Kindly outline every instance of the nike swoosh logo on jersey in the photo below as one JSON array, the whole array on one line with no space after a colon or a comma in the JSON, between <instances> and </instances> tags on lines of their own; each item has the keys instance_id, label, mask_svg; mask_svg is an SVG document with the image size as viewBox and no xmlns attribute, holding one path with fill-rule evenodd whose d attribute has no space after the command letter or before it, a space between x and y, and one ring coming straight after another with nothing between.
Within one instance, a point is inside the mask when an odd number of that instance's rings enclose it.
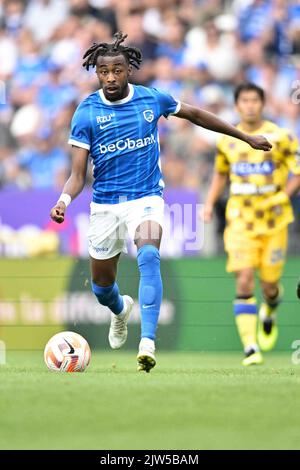
<instances>
[{"instance_id":1,"label":"nike swoosh logo on jersey","mask_svg":"<svg viewBox=\"0 0 300 470\"><path fill-rule=\"evenodd\" d=\"M155 307L155 304L151 304L153 305L143 305L142 308L146 308L144 309Z\"/></svg>"},{"instance_id":2,"label":"nike swoosh logo on jersey","mask_svg":"<svg viewBox=\"0 0 300 470\"><path fill-rule=\"evenodd\" d=\"M106 128L112 124L112 122L109 123L105 125L101 125L99 126L101 130L105 129Z\"/></svg>"}]
</instances>

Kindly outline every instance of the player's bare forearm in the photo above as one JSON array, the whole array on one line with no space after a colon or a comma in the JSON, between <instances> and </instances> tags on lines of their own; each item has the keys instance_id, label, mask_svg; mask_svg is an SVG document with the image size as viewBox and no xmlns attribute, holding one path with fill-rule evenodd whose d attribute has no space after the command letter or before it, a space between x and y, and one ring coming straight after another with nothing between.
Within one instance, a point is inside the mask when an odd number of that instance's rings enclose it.
<instances>
[{"instance_id":1,"label":"player's bare forearm","mask_svg":"<svg viewBox=\"0 0 300 470\"><path fill-rule=\"evenodd\" d=\"M188 120L194 124L216 132L234 137L247 143L253 148L259 150L268 151L273 147L264 136L247 134L241 131L234 126L221 119L216 115L205 110L191 106L185 103L182 103L180 111L175 116Z\"/></svg>"},{"instance_id":2,"label":"player's bare forearm","mask_svg":"<svg viewBox=\"0 0 300 470\"><path fill-rule=\"evenodd\" d=\"M65 184L62 192L68 195L72 200L77 197L84 188L86 175L88 158L89 154L88 150L77 147L72 147L72 167L71 174L69 178ZM50 216L54 221L58 223L63 223L66 209L66 204L62 201L58 201L55 206L51 209Z\"/></svg>"},{"instance_id":3,"label":"player's bare forearm","mask_svg":"<svg viewBox=\"0 0 300 470\"><path fill-rule=\"evenodd\" d=\"M71 174L65 185L64 184L63 193L66 193L70 195L72 200L81 192L84 186L85 182L87 167L89 152L88 150L78 147L72 146L72 165Z\"/></svg>"},{"instance_id":4,"label":"player's bare forearm","mask_svg":"<svg viewBox=\"0 0 300 470\"><path fill-rule=\"evenodd\" d=\"M213 212L214 207L217 201L223 192L226 185L228 179L228 175L224 173L214 172L211 184L204 205L200 214L201 218L206 222L210 222L212 218Z\"/></svg>"},{"instance_id":5,"label":"player's bare forearm","mask_svg":"<svg viewBox=\"0 0 300 470\"><path fill-rule=\"evenodd\" d=\"M228 179L228 175L224 173L214 172L212 180L205 203L210 205L210 206L214 207L214 206L224 190Z\"/></svg>"},{"instance_id":6,"label":"player's bare forearm","mask_svg":"<svg viewBox=\"0 0 300 470\"><path fill-rule=\"evenodd\" d=\"M300 191L300 175L293 175L288 181L286 186L285 191L289 197L291 197Z\"/></svg>"},{"instance_id":7,"label":"player's bare forearm","mask_svg":"<svg viewBox=\"0 0 300 470\"><path fill-rule=\"evenodd\" d=\"M71 196L72 201L74 199L80 194L84 187L85 183L85 175L84 177L80 174L74 173L72 172L69 178L65 184L63 188L62 192L67 194Z\"/></svg>"}]
</instances>

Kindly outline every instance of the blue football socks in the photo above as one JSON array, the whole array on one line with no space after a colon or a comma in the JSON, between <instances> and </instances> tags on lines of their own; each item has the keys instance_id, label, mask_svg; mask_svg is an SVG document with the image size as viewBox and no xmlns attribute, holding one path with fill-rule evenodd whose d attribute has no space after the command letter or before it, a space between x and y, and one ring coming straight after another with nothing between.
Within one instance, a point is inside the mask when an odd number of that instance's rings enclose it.
<instances>
[{"instance_id":1,"label":"blue football socks","mask_svg":"<svg viewBox=\"0 0 300 470\"><path fill-rule=\"evenodd\" d=\"M92 290L96 296L100 304L109 307L111 311L115 314L119 314L123 310L124 304L122 296L119 294L119 290L118 286L116 282L110 286L106 287L102 287L92 282Z\"/></svg>"},{"instance_id":2,"label":"blue football socks","mask_svg":"<svg viewBox=\"0 0 300 470\"><path fill-rule=\"evenodd\" d=\"M140 274L139 295L139 301L141 312L141 338L146 337L155 340L155 337L162 298L163 289L160 268L160 254L158 249L152 245L143 245L138 251L137 257Z\"/></svg>"}]
</instances>

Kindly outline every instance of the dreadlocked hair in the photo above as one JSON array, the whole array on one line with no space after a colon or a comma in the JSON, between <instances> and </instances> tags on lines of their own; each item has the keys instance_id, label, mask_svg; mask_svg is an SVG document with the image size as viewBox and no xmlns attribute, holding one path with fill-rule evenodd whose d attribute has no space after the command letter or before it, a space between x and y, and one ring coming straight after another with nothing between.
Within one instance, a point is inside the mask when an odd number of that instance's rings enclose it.
<instances>
[{"instance_id":1,"label":"dreadlocked hair","mask_svg":"<svg viewBox=\"0 0 300 470\"><path fill-rule=\"evenodd\" d=\"M114 36L115 38L115 42L111 44L105 43L95 43L84 53L83 59L87 59L83 62L83 66L87 71L91 67L95 67L99 56L112 56L121 54L124 55L128 63L138 69L142 61L142 53L138 48L134 47L125 46L121 45L127 37L127 34L123 35L122 31L118 31Z\"/></svg>"}]
</instances>

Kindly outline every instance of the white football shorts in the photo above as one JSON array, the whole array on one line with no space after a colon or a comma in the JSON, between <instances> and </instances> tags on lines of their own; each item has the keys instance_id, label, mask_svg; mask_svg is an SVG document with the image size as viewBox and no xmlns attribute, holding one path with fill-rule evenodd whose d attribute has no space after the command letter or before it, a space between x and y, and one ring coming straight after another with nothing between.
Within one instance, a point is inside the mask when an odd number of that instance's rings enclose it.
<instances>
[{"instance_id":1,"label":"white football shorts","mask_svg":"<svg viewBox=\"0 0 300 470\"><path fill-rule=\"evenodd\" d=\"M163 228L164 210L164 201L162 197L158 196L147 196L135 200L122 202L117 204L100 204L91 202L90 207L90 221L88 233L89 253L92 258L99 259L109 259L122 252L127 253L126 242L127 236L133 239L137 228L141 223L147 220L155 221ZM152 233L153 238L159 237L157 233Z\"/></svg>"}]
</instances>

